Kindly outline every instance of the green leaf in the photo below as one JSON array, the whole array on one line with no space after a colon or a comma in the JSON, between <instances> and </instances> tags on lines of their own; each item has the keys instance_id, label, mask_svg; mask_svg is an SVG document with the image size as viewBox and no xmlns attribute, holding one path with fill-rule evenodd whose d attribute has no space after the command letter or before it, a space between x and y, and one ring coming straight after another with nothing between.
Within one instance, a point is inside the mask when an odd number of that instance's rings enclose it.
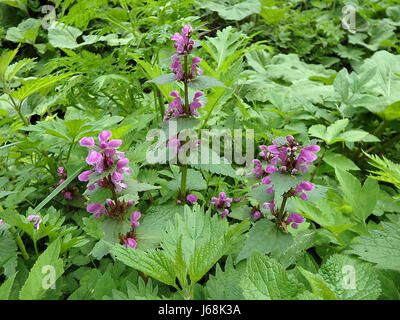
<instances>
[{"instance_id":1,"label":"green leaf","mask_svg":"<svg viewBox=\"0 0 400 320\"><path fill-rule=\"evenodd\" d=\"M297 268L307 280L309 283L311 287L313 293L318 296L325 300L336 300L337 298L335 294L321 276L319 275L314 274L300 267L297 267Z\"/></svg>"},{"instance_id":2,"label":"green leaf","mask_svg":"<svg viewBox=\"0 0 400 320\"><path fill-rule=\"evenodd\" d=\"M59 76L53 75L46 76L38 79L30 80L26 81L24 85L19 88L11 93L12 96L20 101L24 100L33 94L50 87L54 85L59 81L70 77L70 74L64 74Z\"/></svg>"},{"instance_id":3,"label":"green leaf","mask_svg":"<svg viewBox=\"0 0 400 320\"><path fill-rule=\"evenodd\" d=\"M18 51L18 48L14 49L16 50L5 51L0 57L0 80L5 80L5 74L7 69L14 58Z\"/></svg>"},{"instance_id":4,"label":"green leaf","mask_svg":"<svg viewBox=\"0 0 400 320\"><path fill-rule=\"evenodd\" d=\"M309 135L317 137L323 139L327 144L331 144L338 141L338 137L343 130L345 129L349 122L349 120L347 119L341 119L339 120L338 120L327 128L325 126L321 125L315 125L309 128Z\"/></svg>"},{"instance_id":5,"label":"green leaf","mask_svg":"<svg viewBox=\"0 0 400 320\"><path fill-rule=\"evenodd\" d=\"M400 271L400 219L394 215L389 215L392 221L390 222L380 222L384 230L370 230L368 236L360 236L354 240L355 244L351 245L351 252L357 255L363 260L377 264L378 268L395 270Z\"/></svg>"},{"instance_id":6,"label":"green leaf","mask_svg":"<svg viewBox=\"0 0 400 320\"><path fill-rule=\"evenodd\" d=\"M299 292L299 284L289 280L288 276L284 268L275 260L264 255L258 253L248 258L246 271L242 277L241 286L243 290L243 294L246 299L256 300L286 300L293 299Z\"/></svg>"},{"instance_id":7,"label":"green leaf","mask_svg":"<svg viewBox=\"0 0 400 320\"><path fill-rule=\"evenodd\" d=\"M236 59L235 58L236 52L240 47L242 43L242 37L243 35L239 32L237 32L230 26L222 30L217 30L217 35L215 38L211 38L207 37L207 42L203 41L202 44L206 50L216 62L218 71L226 71Z\"/></svg>"},{"instance_id":8,"label":"green leaf","mask_svg":"<svg viewBox=\"0 0 400 320\"><path fill-rule=\"evenodd\" d=\"M239 1L225 0L219 1L211 0L206 1L199 1L198 5L202 8L217 12L219 16L226 20L233 20L238 21L243 19L250 15L260 13L261 8L259 0L243 0Z\"/></svg>"},{"instance_id":9,"label":"green leaf","mask_svg":"<svg viewBox=\"0 0 400 320\"><path fill-rule=\"evenodd\" d=\"M364 221L373 211L376 205L378 199L379 191L379 186L376 180L374 180L371 178L367 178L362 188L359 180L349 173L336 168L335 172L346 200L348 201L353 209L354 214L360 219L358 220Z\"/></svg>"},{"instance_id":10,"label":"green leaf","mask_svg":"<svg viewBox=\"0 0 400 320\"><path fill-rule=\"evenodd\" d=\"M340 212L329 202L325 199L322 199L313 203L296 198L293 201L296 208L307 218L315 222L337 235L341 233L355 225L355 223L347 216Z\"/></svg>"},{"instance_id":11,"label":"green leaf","mask_svg":"<svg viewBox=\"0 0 400 320\"><path fill-rule=\"evenodd\" d=\"M171 74L161 75L156 77L150 80L146 81L147 82L153 83L157 84L162 85L174 82L176 79L175 74L173 73L169 73Z\"/></svg>"},{"instance_id":12,"label":"green leaf","mask_svg":"<svg viewBox=\"0 0 400 320\"><path fill-rule=\"evenodd\" d=\"M10 296L11 291L15 278L17 274L15 273L6 280L0 287L0 300L8 300Z\"/></svg>"},{"instance_id":13,"label":"green leaf","mask_svg":"<svg viewBox=\"0 0 400 320\"><path fill-rule=\"evenodd\" d=\"M32 268L29 274L28 278L21 289L19 296L20 300L39 300L44 297L45 294L52 284L52 282L46 281L46 276L49 276L49 280L55 282L64 272L62 259L59 258L60 250L60 242L61 241L57 240L52 243L49 246L39 257ZM54 270L54 279L51 278L52 273L46 274L50 270ZM46 267L53 268L55 269L46 269Z\"/></svg>"},{"instance_id":14,"label":"green leaf","mask_svg":"<svg viewBox=\"0 0 400 320\"><path fill-rule=\"evenodd\" d=\"M348 69L343 68L337 75L333 84L335 91L339 93L341 97L342 102L348 101L347 100L349 96L349 76L347 70Z\"/></svg>"},{"instance_id":15,"label":"green leaf","mask_svg":"<svg viewBox=\"0 0 400 320\"><path fill-rule=\"evenodd\" d=\"M241 280L246 270L245 271L246 264L238 264L235 269L233 264L233 260L230 255L226 261L224 268L224 272L219 264L216 265L215 271L215 275L210 274L209 279L206 284L205 288L207 299L214 300L244 300L243 290L240 285Z\"/></svg>"},{"instance_id":16,"label":"green leaf","mask_svg":"<svg viewBox=\"0 0 400 320\"><path fill-rule=\"evenodd\" d=\"M17 262L17 246L13 237L11 233L6 231L1 234L0 232L0 268L3 267L4 269L4 275L8 277L12 276L16 272Z\"/></svg>"},{"instance_id":17,"label":"green leaf","mask_svg":"<svg viewBox=\"0 0 400 320\"><path fill-rule=\"evenodd\" d=\"M198 90L202 90L207 88L216 87L222 87L227 88L222 82L214 78L207 76L197 76L196 78L188 83L188 86L193 89Z\"/></svg>"},{"instance_id":18,"label":"green leaf","mask_svg":"<svg viewBox=\"0 0 400 320\"><path fill-rule=\"evenodd\" d=\"M82 35L82 31L76 28L64 24L62 23L58 22L53 24L48 30L48 36L49 42L53 47L60 48L74 49L80 46L77 42L77 38Z\"/></svg>"},{"instance_id":19,"label":"green leaf","mask_svg":"<svg viewBox=\"0 0 400 320\"><path fill-rule=\"evenodd\" d=\"M346 171L351 170L360 170L359 168L353 161L346 157L341 154L337 153L330 152L325 155L323 159L326 163L334 168L338 168L338 169Z\"/></svg>"},{"instance_id":20,"label":"green leaf","mask_svg":"<svg viewBox=\"0 0 400 320\"><path fill-rule=\"evenodd\" d=\"M156 250L149 250L145 252L143 251L130 248L126 248L121 245L114 245L111 251L117 259L125 264L150 276L159 281L172 286L175 286L175 281L176 277L173 262L169 259L164 251Z\"/></svg>"},{"instance_id":21,"label":"green leaf","mask_svg":"<svg viewBox=\"0 0 400 320\"><path fill-rule=\"evenodd\" d=\"M334 254L322 265L318 272L333 291L338 299L345 300L373 300L378 298L381 292L380 285L377 272L370 264L361 262L355 259L345 255Z\"/></svg>"},{"instance_id":22,"label":"green leaf","mask_svg":"<svg viewBox=\"0 0 400 320\"><path fill-rule=\"evenodd\" d=\"M293 237L289 234L285 234L281 231L276 229L274 223L269 220L264 218L256 222L249 232L246 240L242 249L236 259L236 263L251 256L255 252L265 254L272 253L272 255L277 254L286 249L293 244Z\"/></svg>"},{"instance_id":23,"label":"green leaf","mask_svg":"<svg viewBox=\"0 0 400 320\"><path fill-rule=\"evenodd\" d=\"M29 18L23 21L24 22L19 23L17 27L12 27L7 30L6 39L13 42L22 42L32 44L34 44L40 28L41 24L41 20L37 19Z\"/></svg>"}]
</instances>

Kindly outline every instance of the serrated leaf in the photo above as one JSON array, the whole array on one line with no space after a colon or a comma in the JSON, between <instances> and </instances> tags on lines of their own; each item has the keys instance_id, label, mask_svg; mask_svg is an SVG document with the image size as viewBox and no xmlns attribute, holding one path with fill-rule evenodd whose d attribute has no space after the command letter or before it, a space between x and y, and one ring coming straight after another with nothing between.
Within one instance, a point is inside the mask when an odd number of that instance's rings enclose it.
<instances>
[{"instance_id":1,"label":"serrated leaf","mask_svg":"<svg viewBox=\"0 0 400 320\"><path fill-rule=\"evenodd\" d=\"M264 218L256 222L249 232L246 240L242 249L236 259L236 263L251 256L255 252L265 254L272 253L272 255L277 254L286 249L293 244L293 237L289 234L285 234L279 230L275 228L275 224L269 220Z\"/></svg>"},{"instance_id":2,"label":"serrated leaf","mask_svg":"<svg viewBox=\"0 0 400 320\"><path fill-rule=\"evenodd\" d=\"M114 245L111 251L114 256L119 260L125 264L150 276L157 280L172 286L175 286L175 281L176 277L174 269L174 265L171 260L168 259L166 254L162 251L158 250L149 250L146 252L140 250L136 250L131 248L125 248L120 245Z\"/></svg>"},{"instance_id":3,"label":"serrated leaf","mask_svg":"<svg viewBox=\"0 0 400 320\"><path fill-rule=\"evenodd\" d=\"M300 267L297 267L298 269L307 280L309 283L311 287L313 294L314 294L320 297L325 300L336 300L337 298L335 294L321 276L319 275L314 274Z\"/></svg>"},{"instance_id":4,"label":"serrated leaf","mask_svg":"<svg viewBox=\"0 0 400 320\"><path fill-rule=\"evenodd\" d=\"M33 94L56 84L58 81L69 78L71 75L66 73L62 75L56 76L58 75L51 75L36 79L26 81L24 85L19 88L11 93L12 96L20 101L24 100Z\"/></svg>"},{"instance_id":5,"label":"serrated leaf","mask_svg":"<svg viewBox=\"0 0 400 320\"><path fill-rule=\"evenodd\" d=\"M351 245L351 252L357 255L362 259L369 262L376 263L378 268L395 270L400 271L400 220L395 216L393 216L392 222L381 222L384 230L371 230L367 236L360 236L354 240L355 244Z\"/></svg>"},{"instance_id":6,"label":"serrated leaf","mask_svg":"<svg viewBox=\"0 0 400 320\"><path fill-rule=\"evenodd\" d=\"M267 256L258 253L248 258L246 271L242 277L241 286L243 290L243 294L246 299L259 300L284 300L293 299L299 292L299 285L289 280L288 276L284 268L275 260Z\"/></svg>"},{"instance_id":7,"label":"serrated leaf","mask_svg":"<svg viewBox=\"0 0 400 320\"><path fill-rule=\"evenodd\" d=\"M11 290L14 283L15 278L17 274L15 273L6 280L0 287L0 300L8 300L10 296Z\"/></svg>"},{"instance_id":8,"label":"serrated leaf","mask_svg":"<svg viewBox=\"0 0 400 320\"><path fill-rule=\"evenodd\" d=\"M379 186L376 180L374 180L371 178L367 178L362 188L359 180L349 173L336 168L335 172L346 200L348 201L353 209L354 214L362 221L363 221L371 214L375 207L378 199L379 191Z\"/></svg>"},{"instance_id":9,"label":"serrated leaf","mask_svg":"<svg viewBox=\"0 0 400 320\"><path fill-rule=\"evenodd\" d=\"M343 255L335 254L330 257L320 268L318 272L333 291L338 299L347 300L373 300L378 298L381 292L377 271L370 264L361 262L356 259Z\"/></svg>"}]
</instances>

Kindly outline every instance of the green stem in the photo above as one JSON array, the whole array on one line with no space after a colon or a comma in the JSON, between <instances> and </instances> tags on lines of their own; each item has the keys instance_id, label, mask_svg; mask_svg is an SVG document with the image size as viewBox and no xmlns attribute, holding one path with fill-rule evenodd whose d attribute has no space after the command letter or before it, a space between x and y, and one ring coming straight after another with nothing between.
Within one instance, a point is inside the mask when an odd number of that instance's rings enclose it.
<instances>
[{"instance_id":1,"label":"green stem","mask_svg":"<svg viewBox=\"0 0 400 320\"><path fill-rule=\"evenodd\" d=\"M72 149L75 143L74 139L71 143L71 144L68 150L67 156L66 163L68 163Z\"/></svg>"},{"instance_id":2,"label":"green stem","mask_svg":"<svg viewBox=\"0 0 400 320\"><path fill-rule=\"evenodd\" d=\"M314 180L316 173L322 162L328 148L326 144L324 147L324 150L320 158L319 157L319 161L316 166L311 176L310 181L311 183Z\"/></svg>"},{"instance_id":3,"label":"green stem","mask_svg":"<svg viewBox=\"0 0 400 320\"><path fill-rule=\"evenodd\" d=\"M16 241L19 248L24 259L27 260L29 259L29 256L27 252L23 242L21 238L17 233L16 235L16 231L15 227L11 227L10 230L13 233L15 233Z\"/></svg>"},{"instance_id":4,"label":"green stem","mask_svg":"<svg viewBox=\"0 0 400 320\"><path fill-rule=\"evenodd\" d=\"M34 245L34 249L37 256L39 256L38 247L37 249L37 244L36 240L33 241Z\"/></svg>"},{"instance_id":5,"label":"green stem","mask_svg":"<svg viewBox=\"0 0 400 320\"><path fill-rule=\"evenodd\" d=\"M181 175L181 184L180 191L182 198L185 197L186 193L187 177L187 166L185 165L182 166Z\"/></svg>"},{"instance_id":6,"label":"green stem","mask_svg":"<svg viewBox=\"0 0 400 320\"><path fill-rule=\"evenodd\" d=\"M11 95L12 94L8 94L9 98L10 97L12 104L14 108L17 112L23 123L27 126L29 125L29 124L28 120L24 117L21 111L21 104L18 105L14 99Z\"/></svg>"}]
</instances>

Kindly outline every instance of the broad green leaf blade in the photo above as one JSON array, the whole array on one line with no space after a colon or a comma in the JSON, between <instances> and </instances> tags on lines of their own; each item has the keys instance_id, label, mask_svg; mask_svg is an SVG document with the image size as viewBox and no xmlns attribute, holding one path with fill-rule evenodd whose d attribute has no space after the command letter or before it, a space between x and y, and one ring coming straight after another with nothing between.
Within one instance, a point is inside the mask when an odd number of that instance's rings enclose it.
<instances>
[{"instance_id":1,"label":"broad green leaf blade","mask_svg":"<svg viewBox=\"0 0 400 320\"><path fill-rule=\"evenodd\" d=\"M27 279L20 292L19 297L22 300L38 300L44 297L46 293L60 276L64 273L63 260L59 258L60 250L60 241L56 240L41 254L32 268Z\"/></svg>"},{"instance_id":2,"label":"broad green leaf blade","mask_svg":"<svg viewBox=\"0 0 400 320\"><path fill-rule=\"evenodd\" d=\"M314 274L300 267L297 267L298 269L307 280L309 283L311 287L313 293L318 296L325 300L336 300L337 298L335 294L321 276L319 275Z\"/></svg>"},{"instance_id":3,"label":"broad green leaf blade","mask_svg":"<svg viewBox=\"0 0 400 320\"><path fill-rule=\"evenodd\" d=\"M247 299L262 300L287 300L293 299L300 292L300 285L290 280L284 268L275 260L264 255L257 253L250 257L247 262L247 267L241 281L241 286L243 290L244 297Z\"/></svg>"},{"instance_id":4,"label":"broad green leaf blade","mask_svg":"<svg viewBox=\"0 0 400 320\"><path fill-rule=\"evenodd\" d=\"M8 300L10 295L11 291L15 278L17 274L15 272L15 274L8 278L0 287L0 300Z\"/></svg>"},{"instance_id":5,"label":"broad green leaf blade","mask_svg":"<svg viewBox=\"0 0 400 320\"><path fill-rule=\"evenodd\" d=\"M369 235L358 237L355 242L351 247L352 248L351 252L357 255L363 260L377 264L378 268L395 270L400 271L400 219L394 215L390 215L392 222L381 222L384 230L373 230L369 231Z\"/></svg>"},{"instance_id":6,"label":"broad green leaf blade","mask_svg":"<svg viewBox=\"0 0 400 320\"><path fill-rule=\"evenodd\" d=\"M377 272L370 264L361 262L356 259L343 255L335 254L330 257L321 267L318 272L333 291L338 299L347 300L374 300L378 298L381 292L380 285Z\"/></svg>"},{"instance_id":7,"label":"broad green leaf blade","mask_svg":"<svg viewBox=\"0 0 400 320\"><path fill-rule=\"evenodd\" d=\"M140 250L129 248L125 248L121 245L114 245L111 250L112 254L114 254L116 258L125 264L150 276L159 281L164 283L175 287L175 282L176 277L174 267L174 263L166 256L165 252L158 250L149 250L146 252Z\"/></svg>"}]
</instances>

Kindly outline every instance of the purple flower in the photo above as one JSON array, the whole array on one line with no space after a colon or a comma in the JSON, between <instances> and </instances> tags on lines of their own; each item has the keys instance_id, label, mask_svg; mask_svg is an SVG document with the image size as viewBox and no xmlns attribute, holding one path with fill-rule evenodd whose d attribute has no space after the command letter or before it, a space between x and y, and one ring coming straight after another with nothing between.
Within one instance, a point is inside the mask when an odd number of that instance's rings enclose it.
<instances>
[{"instance_id":1,"label":"purple flower","mask_svg":"<svg viewBox=\"0 0 400 320\"><path fill-rule=\"evenodd\" d=\"M169 95L176 98L169 104L168 108L165 113L166 113L167 116L164 119L164 121L168 120L172 117L175 117L184 116L184 112L182 103L182 99L180 96L178 91L172 91Z\"/></svg>"},{"instance_id":2,"label":"purple flower","mask_svg":"<svg viewBox=\"0 0 400 320\"><path fill-rule=\"evenodd\" d=\"M308 196L307 195L304 191L310 191L314 189L315 188L313 184L309 182L305 181L303 182L302 182L297 185L295 190L296 194L300 194L300 198L304 200L307 200Z\"/></svg>"},{"instance_id":3,"label":"purple flower","mask_svg":"<svg viewBox=\"0 0 400 320\"><path fill-rule=\"evenodd\" d=\"M263 176L263 169L261 163L258 159L253 159L253 161L252 161L255 166L255 168L253 170L254 173L256 178L259 178Z\"/></svg>"},{"instance_id":4,"label":"purple flower","mask_svg":"<svg viewBox=\"0 0 400 320\"><path fill-rule=\"evenodd\" d=\"M252 215L252 217L255 221L259 220L262 216L261 212L257 210L258 211L254 211Z\"/></svg>"},{"instance_id":5,"label":"purple flower","mask_svg":"<svg viewBox=\"0 0 400 320\"><path fill-rule=\"evenodd\" d=\"M138 227L141 224L137 221L139 220L141 216L141 212L137 211L136 211L132 213L130 219L130 223L131 221L132 228Z\"/></svg>"},{"instance_id":6,"label":"purple flower","mask_svg":"<svg viewBox=\"0 0 400 320\"><path fill-rule=\"evenodd\" d=\"M40 216L36 215L29 215L27 218L28 221L33 222L33 226L35 229L39 229L40 223L42 222L42 218Z\"/></svg>"},{"instance_id":7,"label":"purple flower","mask_svg":"<svg viewBox=\"0 0 400 320\"><path fill-rule=\"evenodd\" d=\"M305 220L303 216L299 214L295 213L293 213L288 215L286 223L289 224L291 224L292 228L296 229L298 228L298 224L303 223Z\"/></svg>"},{"instance_id":8,"label":"purple flower","mask_svg":"<svg viewBox=\"0 0 400 320\"><path fill-rule=\"evenodd\" d=\"M296 168L299 169L304 173L308 171L309 170L308 166L312 164L313 161L317 159L317 157L314 153L319 151L320 147L318 145L315 145L311 146L302 148L298 157L296 165Z\"/></svg>"},{"instance_id":9,"label":"purple flower","mask_svg":"<svg viewBox=\"0 0 400 320\"><path fill-rule=\"evenodd\" d=\"M90 175L94 172L90 170L86 171L85 171L81 173L78 177L78 180L81 181L89 181L89 179Z\"/></svg>"},{"instance_id":10,"label":"purple flower","mask_svg":"<svg viewBox=\"0 0 400 320\"><path fill-rule=\"evenodd\" d=\"M230 207L231 201L232 203L232 198L227 198L225 193L224 192L220 192L218 198L214 197L213 196L211 200L211 204L217 208L219 208Z\"/></svg>"},{"instance_id":11,"label":"purple flower","mask_svg":"<svg viewBox=\"0 0 400 320\"><path fill-rule=\"evenodd\" d=\"M201 58L197 57L196 57L192 59L191 66L191 73L190 78L193 79L197 76L195 75L199 75L203 74L203 72L198 66L198 62L199 64L202 60Z\"/></svg>"},{"instance_id":12,"label":"purple flower","mask_svg":"<svg viewBox=\"0 0 400 320\"><path fill-rule=\"evenodd\" d=\"M191 115L196 116L200 115L195 111L203 105L203 103L199 101L199 97L203 96L205 94L202 92L196 92L193 99L192 103L190 105L190 111Z\"/></svg>"},{"instance_id":13,"label":"purple flower","mask_svg":"<svg viewBox=\"0 0 400 320\"><path fill-rule=\"evenodd\" d=\"M57 170L57 172L60 177L64 177L66 176L64 167L58 167Z\"/></svg>"},{"instance_id":14,"label":"purple flower","mask_svg":"<svg viewBox=\"0 0 400 320\"><path fill-rule=\"evenodd\" d=\"M192 29L189 25L185 25L182 29L182 34L176 33L170 39L175 41L174 46L176 48L176 52L179 54L186 54L190 53L194 46L194 41L190 39L190 34L191 36Z\"/></svg>"},{"instance_id":15,"label":"purple flower","mask_svg":"<svg viewBox=\"0 0 400 320\"><path fill-rule=\"evenodd\" d=\"M262 207L264 208L262 209L266 209L269 208L271 213L273 213L275 210L275 203L273 200L272 202L268 202L264 203Z\"/></svg>"},{"instance_id":16,"label":"purple flower","mask_svg":"<svg viewBox=\"0 0 400 320\"><path fill-rule=\"evenodd\" d=\"M0 226L4 225L5 223L1 218L0 221Z\"/></svg>"},{"instance_id":17,"label":"purple flower","mask_svg":"<svg viewBox=\"0 0 400 320\"><path fill-rule=\"evenodd\" d=\"M230 213L228 209L224 209L223 211L219 213L220 217L222 218L226 218L229 214Z\"/></svg>"},{"instance_id":18,"label":"purple flower","mask_svg":"<svg viewBox=\"0 0 400 320\"><path fill-rule=\"evenodd\" d=\"M101 173L104 171L104 160L103 156L100 152L94 151L90 151L86 159L87 164L94 166L96 172Z\"/></svg>"},{"instance_id":19,"label":"purple flower","mask_svg":"<svg viewBox=\"0 0 400 320\"><path fill-rule=\"evenodd\" d=\"M80 146L87 147L91 147L95 146L95 143L93 138L89 137L85 137L80 140Z\"/></svg>"},{"instance_id":20,"label":"purple flower","mask_svg":"<svg viewBox=\"0 0 400 320\"><path fill-rule=\"evenodd\" d=\"M242 199L238 197L233 200L235 202L240 202L241 200Z\"/></svg>"},{"instance_id":21,"label":"purple flower","mask_svg":"<svg viewBox=\"0 0 400 320\"><path fill-rule=\"evenodd\" d=\"M172 64L171 63L170 67L175 75L175 77L177 81L181 81L184 80L184 74L180 58L175 55L171 56L174 57Z\"/></svg>"},{"instance_id":22,"label":"purple flower","mask_svg":"<svg viewBox=\"0 0 400 320\"><path fill-rule=\"evenodd\" d=\"M193 194L189 194L188 196L187 194L186 200L191 204L193 204L197 202L198 201L198 197L197 196Z\"/></svg>"},{"instance_id":23,"label":"purple flower","mask_svg":"<svg viewBox=\"0 0 400 320\"><path fill-rule=\"evenodd\" d=\"M131 238L126 238L128 239L124 240L125 247L132 247L130 248L135 249L137 247L137 243L135 239Z\"/></svg>"},{"instance_id":24,"label":"purple flower","mask_svg":"<svg viewBox=\"0 0 400 320\"><path fill-rule=\"evenodd\" d=\"M274 166L267 166L265 170L267 174L268 173L272 173L278 171L278 168Z\"/></svg>"},{"instance_id":25,"label":"purple flower","mask_svg":"<svg viewBox=\"0 0 400 320\"><path fill-rule=\"evenodd\" d=\"M65 191L63 194L64 198L70 200L74 199L73 198L73 196L72 192L69 191Z\"/></svg>"},{"instance_id":26,"label":"purple flower","mask_svg":"<svg viewBox=\"0 0 400 320\"><path fill-rule=\"evenodd\" d=\"M108 211L106 210L105 206L99 203L92 203L87 206L87 211L94 214L95 218L100 218L101 214L103 214L108 215Z\"/></svg>"}]
</instances>

